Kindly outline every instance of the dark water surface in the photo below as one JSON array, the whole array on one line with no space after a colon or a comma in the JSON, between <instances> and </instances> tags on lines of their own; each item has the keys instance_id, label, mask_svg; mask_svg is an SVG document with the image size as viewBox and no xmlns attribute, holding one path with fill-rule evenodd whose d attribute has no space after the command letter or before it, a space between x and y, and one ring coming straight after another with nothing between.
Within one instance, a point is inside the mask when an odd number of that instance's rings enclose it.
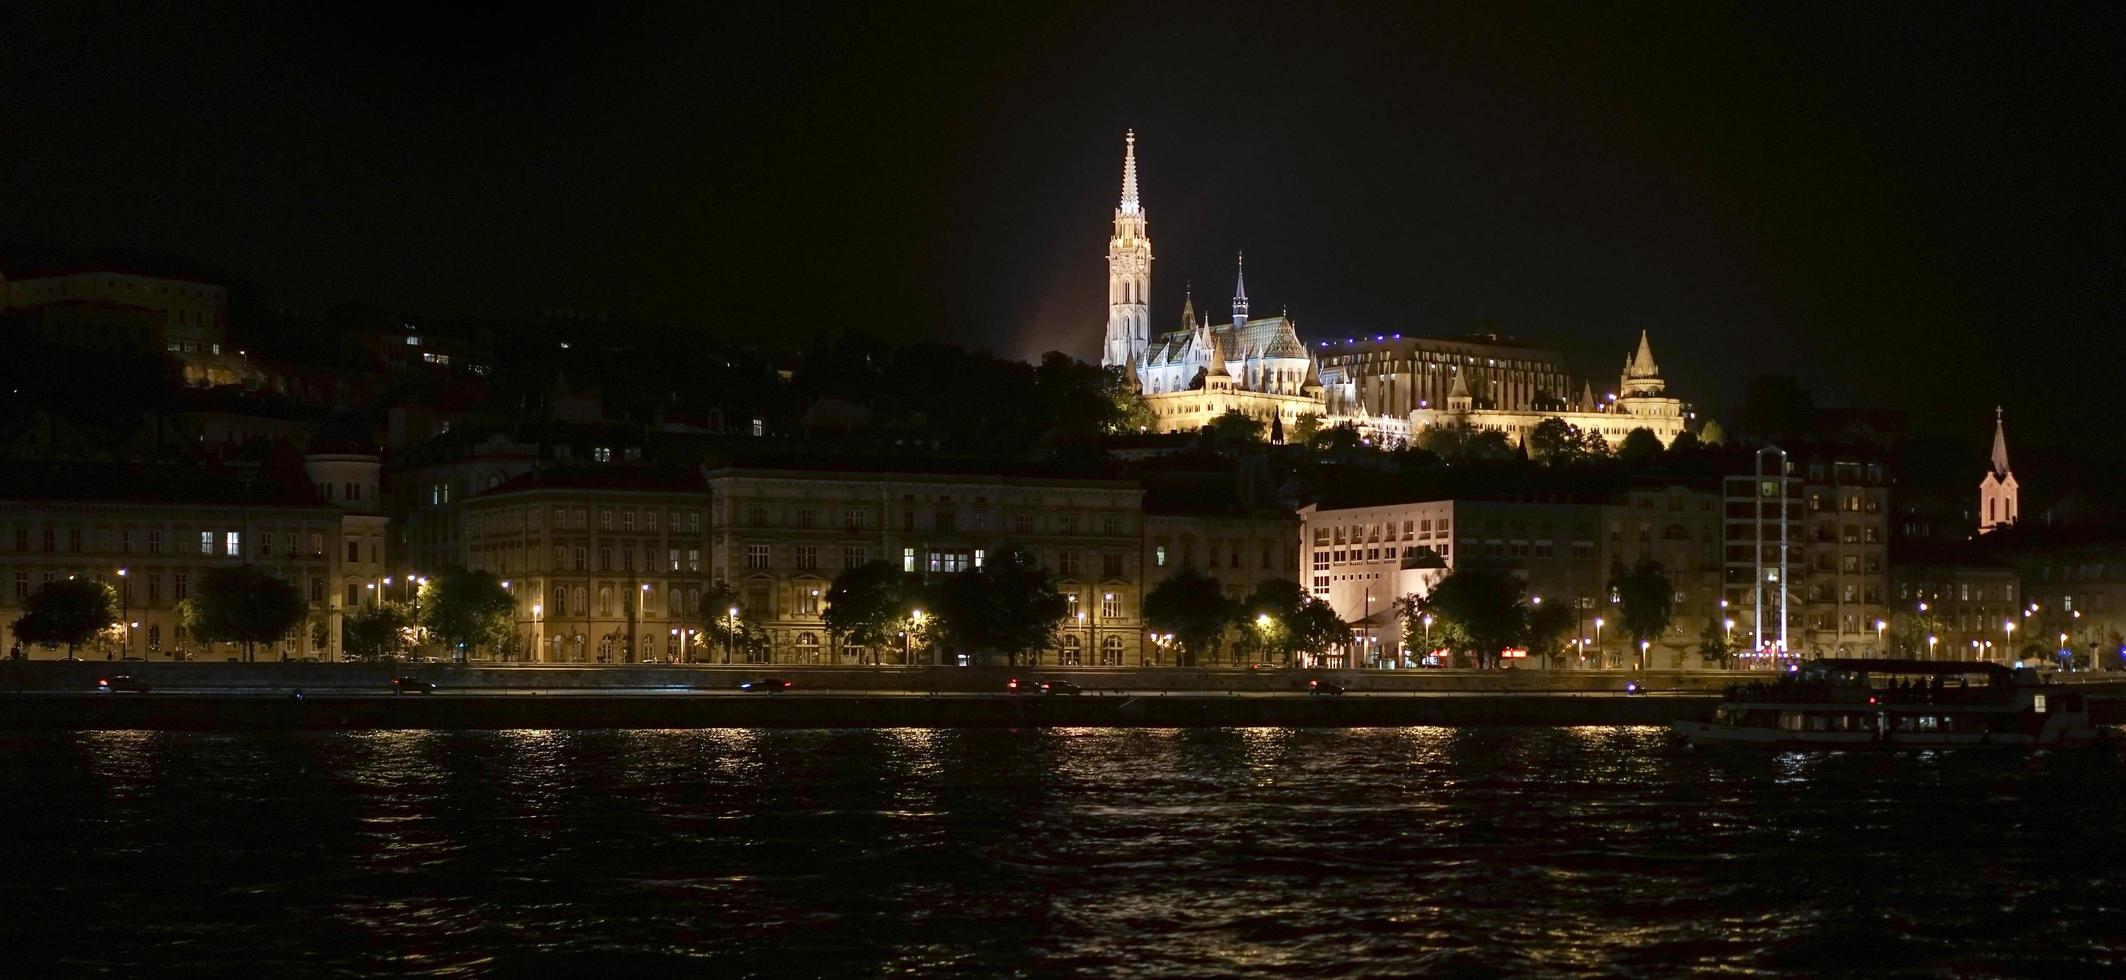
<instances>
[{"instance_id":1,"label":"dark water surface","mask_svg":"<svg viewBox=\"0 0 2126 980\"><path fill-rule=\"evenodd\" d=\"M1273 976L1790 974L2126 976L2126 765L2110 750L2051 754L1725 755L1690 752L1660 729L678 731L259 734L94 733L0 738L0 976L107 975L772 976Z\"/></svg>"}]
</instances>

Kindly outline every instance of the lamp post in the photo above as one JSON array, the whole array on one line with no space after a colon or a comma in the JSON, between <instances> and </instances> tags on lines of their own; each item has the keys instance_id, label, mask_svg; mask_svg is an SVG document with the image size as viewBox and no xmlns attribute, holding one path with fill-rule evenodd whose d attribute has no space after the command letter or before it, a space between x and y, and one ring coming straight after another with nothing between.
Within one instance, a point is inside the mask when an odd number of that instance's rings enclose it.
<instances>
[{"instance_id":1,"label":"lamp post","mask_svg":"<svg viewBox=\"0 0 2126 980\"><path fill-rule=\"evenodd\" d=\"M1878 618L1875 622L1875 626L1878 636L1877 656L1885 656L1883 648L1886 626L1886 621Z\"/></svg>"},{"instance_id":2,"label":"lamp post","mask_svg":"<svg viewBox=\"0 0 2126 980\"><path fill-rule=\"evenodd\" d=\"M128 569L122 566L115 571L120 580L120 586L122 610L121 620L127 624L122 633L121 661L130 656L130 638L132 627L129 616L129 605L130 591L127 579Z\"/></svg>"},{"instance_id":3,"label":"lamp post","mask_svg":"<svg viewBox=\"0 0 2126 980\"><path fill-rule=\"evenodd\" d=\"M543 613L543 602L534 602L531 608L532 618L532 630L531 641L533 648L530 658L530 662L538 662L543 644L540 627Z\"/></svg>"},{"instance_id":4,"label":"lamp post","mask_svg":"<svg viewBox=\"0 0 2126 980\"><path fill-rule=\"evenodd\" d=\"M727 622L726 665L731 665L735 643L735 631L739 609L735 606L730 606L727 612Z\"/></svg>"},{"instance_id":5,"label":"lamp post","mask_svg":"<svg viewBox=\"0 0 2126 980\"><path fill-rule=\"evenodd\" d=\"M1931 634L1927 637L1928 649L1928 658L1930 661L1935 659L1935 648L1938 638L1937 636Z\"/></svg>"},{"instance_id":6,"label":"lamp post","mask_svg":"<svg viewBox=\"0 0 2126 980\"><path fill-rule=\"evenodd\" d=\"M1602 657L1602 649L1600 643L1600 633L1605 620L1601 617L1594 618L1594 643L1597 658Z\"/></svg>"},{"instance_id":7,"label":"lamp post","mask_svg":"<svg viewBox=\"0 0 2126 980\"><path fill-rule=\"evenodd\" d=\"M2017 625L2013 619L2004 621L2004 637L2003 654L2004 658L2013 653L2013 646L2012 635Z\"/></svg>"},{"instance_id":8,"label":"lamp post","mask_svg":"<svg viewBox=\"0 0 2126 980\"><path fill-rule=\"evenodd\" d=\"M915 632L920 629L924 619L924 612L919 608L911 611L911 627L907 634L908 649L904 651L904 664L912 666L912 645Z\"/></svg>"}]
</instances>

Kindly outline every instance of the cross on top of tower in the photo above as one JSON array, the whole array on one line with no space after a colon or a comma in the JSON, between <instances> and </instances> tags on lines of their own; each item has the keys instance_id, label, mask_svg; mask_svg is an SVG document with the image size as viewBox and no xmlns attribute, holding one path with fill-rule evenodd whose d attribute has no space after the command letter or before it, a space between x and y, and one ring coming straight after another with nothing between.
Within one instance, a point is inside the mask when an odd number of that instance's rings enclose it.
<instances>
[{"instance_id":1,"label":"cross on top of tower","mask_svg":"<svg viewBox=\"0 0 2126 980\"><path fill-rule=\"evenodd\" d=\"M1249 304L1245 291L1244 276L1244 252L1239 252L1236 258L1236 291L1233 301L1233 315L1236 323L1247 321L1248 316Z\"/></svg>"}]
</instances>

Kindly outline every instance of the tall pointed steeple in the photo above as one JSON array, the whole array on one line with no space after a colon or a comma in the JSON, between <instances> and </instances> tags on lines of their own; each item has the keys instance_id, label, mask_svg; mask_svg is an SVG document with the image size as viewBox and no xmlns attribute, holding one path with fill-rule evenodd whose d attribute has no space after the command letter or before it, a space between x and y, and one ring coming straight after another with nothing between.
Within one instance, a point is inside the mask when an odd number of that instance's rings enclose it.
<instances>
[{"instance_id":1,"label":"tall pointed steeple","mask_svg":"<svg viewBox=\"0 0 2126 980\"><path fill-rule=\"evenodd\" d=\"M1182 312L1182 330L1194 331L1197 324L1196 312L1193 307L1192 296L1192 285L1185 282L1184 304Z\"/></svg>"},{"instance_id":2,"label":"tall pointed steeple","mask_svg":"<svg viewBox=\"0 0 2126 980\"><path fill-rule=\"evenodd\" d=\"M1148 234L1148 219L1140 198L1138 174L1134 153L1134 132L1128 131L1125 138L1122 196L1114 214L1114 231L1108 251L1109 318L1107 322L1101 362L1103 366L1119 366L1138 362L1149 345L1149 289L1153 256Z\"/></svg>"},{"instance_id":3,"label":"tall pointed steeple","mask_svg":"<svg viewBox=\"0 0 2126 980\"><path fill-rule=\"evenodd\" d=\"M1127 130L1125 139L1126 144L1122 191L1119 209L1124 214L1135 215L1143 212L1139 196L1136 162L1134 158L1134 130Z\"/></svg>"},{"instance_id":4,"label":"tall pointed steeple","mask_svg":"<svg viewBox=\"0 0 2126 980\"><path fill-rule=\"evenodd\" d=\"M2005 441L2002 409L1996 406L1996 428L1988 468L1980 483L1979 519L1977 529L1981 535L2000 527L2015 524L2019 519L2019 485L2010 468Z\"/></svg>"},{"instance_id":5,"label":"tall pointed steeple","mask_svg":"<svg viewBox=\"0 0 2126 980\"><path fill-rule=\"evenodd\" d=\"M2002 407L1996 406L1996 428L1990 458L1993 473L2000 477L2006 477L2011 473L2004 432Z\"/></svg>"},{"instance_id":6,"label":"tall pointed steeple","mask_svg":"<svg viewBox=\"0 0 2126 980\"><path fill-rule=\"evenodd\" d=\"M1244 273L1244 251L1236 256L1236 291L1233 301L1233 316L1236 327L1245 324L1248 318L1249 302L1245 292Z\"/></svg>"}]
</instances>

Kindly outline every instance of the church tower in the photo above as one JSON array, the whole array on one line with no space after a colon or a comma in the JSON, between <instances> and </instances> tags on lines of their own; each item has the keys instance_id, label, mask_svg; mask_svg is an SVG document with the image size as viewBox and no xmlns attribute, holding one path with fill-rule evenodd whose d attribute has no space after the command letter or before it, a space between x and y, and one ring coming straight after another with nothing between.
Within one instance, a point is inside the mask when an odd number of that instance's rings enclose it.
<instances>
[{"instance_id":1,"label":"church tower","mask_svg":"<svg viewBox=\"0 0 2126 980\"><path fill-rule=\"evenodd\" d=\"M2019 518L2018 485L2011 471L2006 448L2001 409L1996 406L1996 427L1989 468L1980 485L1980 516L1977 533L1985 534L1999 527L2013 525Z\"/></svg>"},{"instance_id":2,"label":"church tower","mask_svg":"<svg viewBox=\"0 0 2126 980\"><path fill-rule=\"evenodd\" d=\"M1148 346L1148 316L1152 253L1147 231L1147 219L1140 200L1134 149L1134 132L1127 131L1121 200L1114 214L1114 232L1108 252L1109 315L1102 358L1102 366L1128 366L1138 363Z\"/></svg>"}]
</instances>

